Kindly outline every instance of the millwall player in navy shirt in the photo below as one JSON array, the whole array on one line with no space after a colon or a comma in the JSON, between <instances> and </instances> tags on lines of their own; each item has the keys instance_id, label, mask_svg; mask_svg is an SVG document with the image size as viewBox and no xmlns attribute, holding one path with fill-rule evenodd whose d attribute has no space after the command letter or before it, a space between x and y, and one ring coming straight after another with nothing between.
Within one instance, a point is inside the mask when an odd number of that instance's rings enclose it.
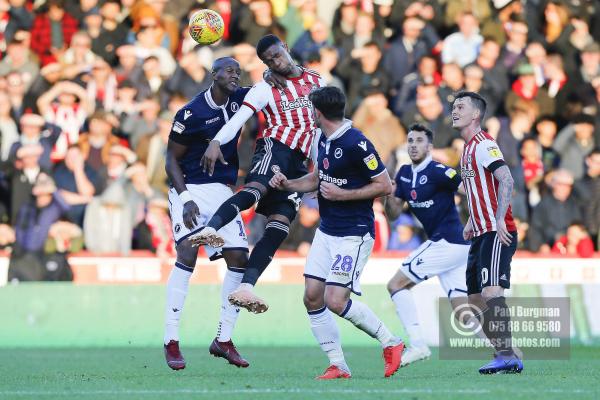
<instances>
[{"instance_id":1,"label":"millwall player in navy shirt","mask_svg":"<svg viewBox=\"0 0 600 400\"><path fill-rule=\"evenodd\" d=\"M333 317L334 313L346 319L381 343L385 362L384 376L388 377L394 374L400 366L403 343L399 338L395 337L366 304L350 298L351 292L360 295L359 278L374 245L374 226L373 199L391 193L391 183L385 168L371 142L358 130L352 127L351 121L344 119L345 97L339 89L332 87L323 87L314 90L309 96L315 121L320 130L315 137L312 152L316 166L313 172L297 179L288 180L281 172L276 173L270 181L271 186L280 190L304 192L318 191L318 199L321 222L306 260L304 303L307 309L313 333L323 350L329 357L330 365L318 379L350 378L351 374L342 351L338 327Z\"/></svg>"},{"instance_id":2,"label":"millwall player in navy shirt","mask_svg":"<svg viewBox=\"0 0 600 400\"><path fill-rule=\"evenodd\" d=\"M179 350L179 322L190 279L196 262L198 250L187 238L200 230L221 204L233 194L229 185L235 185L238 171L237 140L241 132L237 131L237 137L222 148L225 163L217 164L212 175L202 172L200 161L211 139L239 109L249 88L239 88L239 80L241 71L238 63L232 58L226 57L215 60L212 68L213 84L209 89L200 93L176 113L169 139L166 160L166 170L172 186L169 192L170 212L174 237L176 242L177 260L168 280L165 329L165 356L169 367L176 370L185 368L185 361ZM212 259L224 257L228 267L224 279L221 296L222 300L221 312L217 335L209 350L214 356L226 358L230 363L242 368L250 365L238 353L231 340L231 335L240 310L229 304L227 297L240 284L248 258L247 241L241 216L237 215L234 220L219 230L225 242L221 250L206 246L207 255Z\"/></svg>"},{"instance_id":3,"label":"millwall player in navy shirt","mask_svg":"<svg viewBox=\"0 0 600 400\"><path fill-rule=\"evenodd\" d=\"M409 128L408 139L408 153L413 165L403 165L398 172L395 181L395 193L386 199L386 212L393 221L399 216L405 203L423 226L429 239L410 254L396 274L388 283L388 290L396 307L397 313L403 324L410 340L410 345L404 353L402 359L402 366L430 357L431 353L422 336L419 325L415 303L410 289L420 282L437 275L444 291L455 308L466 303L466 267L469 249L469 242L463 239L463 227L459 219L454 200L454 196L461 182L460 175L453 169L432 160L431 153L433 146L433 132L422 125L416 124Z\"/></svg>"}]
</instances>

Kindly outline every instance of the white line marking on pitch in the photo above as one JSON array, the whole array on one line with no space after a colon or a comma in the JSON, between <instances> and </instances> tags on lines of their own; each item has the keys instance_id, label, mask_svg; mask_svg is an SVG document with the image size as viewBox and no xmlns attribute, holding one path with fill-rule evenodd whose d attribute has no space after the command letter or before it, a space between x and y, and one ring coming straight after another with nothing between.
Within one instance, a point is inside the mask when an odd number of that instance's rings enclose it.
<instances>
[{"instance_id":1,"label":"white line marking on pitch","mask_svg":"<svg viewBox=\"0 0 600 400\"><path fill-rule=\"evenodd\" d=\"M223 390L193 389L153 390L97 390L83 391L79 390L73 391L0 391L0 397L5 396L93 396L104 395L108 396L121 395L168 395L185 394L212 395L217 394L221 395L226 394L333 394L443 394L482 394L491 393L491 390L477 389L410 389L406 388L402 389L367 389L363 390L351 389L266 389L245 389ZM598 393L597 391L580 389L570 390L555 389L537 390L527 390L519 389L518 393L541 393L558 394L562 393L575 394L587 394Z\"/></svg>"}]
</instances>

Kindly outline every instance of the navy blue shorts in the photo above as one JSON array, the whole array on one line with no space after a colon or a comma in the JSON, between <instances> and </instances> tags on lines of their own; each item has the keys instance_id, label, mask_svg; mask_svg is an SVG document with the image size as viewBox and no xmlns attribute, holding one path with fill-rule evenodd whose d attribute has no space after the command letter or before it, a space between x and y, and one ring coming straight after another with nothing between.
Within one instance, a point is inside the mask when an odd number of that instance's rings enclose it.
<instances>
[{"instance_id":1,"label":"navy blue shorts","mask_svg":"<svg viewBox=\"0 0 600 400\"><path fill-rule=\"evenodd\" d=\"M467 290L469 295L481 293L482 288L492 286L500 286L507 289L510 288L510 270L512 258L516 250L518 240L517 236L517 232L510 232L512 236L512 242L508 247L501 244L495 231L491 231L472 239L468 257L466 276Z\"/></svg>"},{"instance_id":2,"label":"navy blue shorts","mask_svg":"<svg viewBox=\"0 0 600 400\"><path fill-rule=\"evenodd\" d=\"M295 179L304 176L308 171L306 165L306 160L304 156L300 151L291 149L286 145L276 140L269 138L257 139L256 148L251 163L251 169L246 178L245 183L258 182L265 186L268 190L267 194L261 198L257 205L256 212L266 216L277 214L286 216L290 222L294 219L301 203L302 194L298 192L293 192L281 191L273 189L269 186L269 182L276 172L281 172L289 179Z\"/></svg>"}]
</instances>

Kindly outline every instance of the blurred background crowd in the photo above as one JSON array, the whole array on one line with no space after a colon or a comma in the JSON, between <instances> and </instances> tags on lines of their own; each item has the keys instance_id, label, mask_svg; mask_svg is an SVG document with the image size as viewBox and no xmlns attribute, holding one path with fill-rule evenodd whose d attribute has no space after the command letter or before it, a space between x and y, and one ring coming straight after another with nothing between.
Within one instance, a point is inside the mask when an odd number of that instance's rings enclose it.
<instances>
[{"instance_id":1,"label":"blurred background crowd","mask_svg":"<svg viewBox=\"0 0 600 400\"><path fill-rule=\"evenodd\" d=\"M450 109L454 94L461 90L477 91L488 100L485 129L496 138L515 179L513 213L518 220L520 249L589 258L598 247L600 211L600 0L219 0L207 1L173 0L0 0L0 248L9 248L15 258L35 254L54 255L84 249L100 254L127 254L133 249L149 249L164 257L174 254L166 194L169 186L164 168L166 146L174 112L211 83L210 68L214 58L231 55L241 63L244 86L260 81L264 67L253 47L261 36L271 32L285 39L298 63L320 72L329 85L339 86L348 97L347 115L374 142L392 177L406 158L406 128L417 121L435 130L434 159L456 167L465 141L451 128ZM386 220L382 204L376 202L377 250L412 250L424 240L418 223L407 213L394 221ZM213 46L198 47L187 34L188 17L201 8L212 8L223 16L226 26L224 39ZM305 254L319 221L316 199L307 195L284 248ZM240 184L249 166L254 140L266 121L259 114L244 130L240 146ZM265 220L249 211L245 216L251 245L260 236ZM457 206L466 218L464 200L457 196Z\"/></svg>"}]
</instances>

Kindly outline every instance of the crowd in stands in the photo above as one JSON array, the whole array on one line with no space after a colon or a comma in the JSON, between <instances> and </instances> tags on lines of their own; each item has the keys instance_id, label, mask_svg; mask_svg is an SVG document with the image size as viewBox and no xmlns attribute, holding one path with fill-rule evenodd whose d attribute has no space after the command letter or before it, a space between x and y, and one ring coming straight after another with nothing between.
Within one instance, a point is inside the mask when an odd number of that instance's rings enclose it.
<instances>
[{"instance_id":1,"label":"crowd in stands","mask_svg":"<svg viewBox=\"0 0 600 400\"><path fill-rule=\"evenodd\" d=\"M260 80L265 67L256 55L254 45L264 34L275 33L285 40L298 63L319 72L329 84L342 88L348 99L347 115L374 143L392 176L408 159L406 152L406 128L417 121L435 130L434 159L456 167L465 141L451 128L450 109L455 94L462 90L477 91L489 101L484 128L496 138L515 179L513 210L519 226L519 248L536 252L588 257L598 250L600 217L600 1L596 0L345 0L204 0L0 0L0 248L12 248L14 253L61 253L83 249L100 254L128 253L133 249L149 249L162 256L174 255L166 195L169 188L164 166L166 146L174 113L200 91L210 87L212 60L222 56L235 56L242 68L242 85L252 85ZM418 223L407 213L395 221L386 221L381 204L376 204L377 250L413 250L424 239ZM224 39L212 46L198 46L187 34L188 17L201 8L212 8L222 15L226 24ZM318 222L317 203L308 194L284 248L305 254ZM266 124L259 114L245 127L240 144L240 184L248 168L256 135ZM244 214L251 244L264 227L264 220L252 212ZM465 217L465 200L457 196L457 206Z\"/></svg>"}]
</instances>

